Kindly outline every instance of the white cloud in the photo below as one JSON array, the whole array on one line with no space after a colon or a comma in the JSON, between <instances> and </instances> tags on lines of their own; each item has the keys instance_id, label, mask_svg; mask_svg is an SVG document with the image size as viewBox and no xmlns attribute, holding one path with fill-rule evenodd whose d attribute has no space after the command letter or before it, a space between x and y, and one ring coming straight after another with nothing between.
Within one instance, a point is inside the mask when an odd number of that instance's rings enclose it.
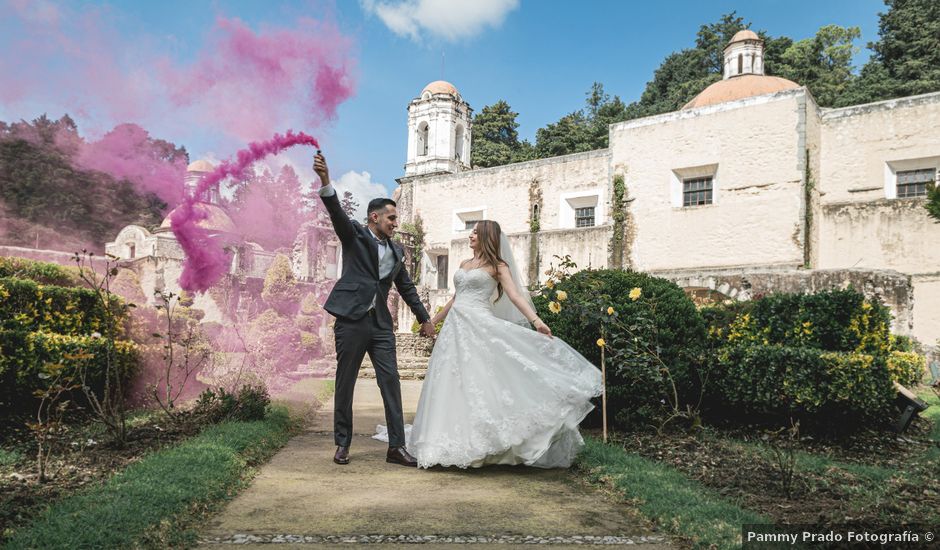
<instances>
[{"instance_id":1,"label":"white cloud","mask_svg":"<svg viewBox=\"0 0 940 550\"><path fill-rule=\"evenodd\" d=\"M353 218L361 221L365 219L368 202L375 198L389 197L388 191L384 185L371 180L371 174L366 171L361 172L349 171L332 182L341 198L346 191L351 191L354 201L358 202L358 207Z\"/></svg>"},{"instance_id":2,"label":"white cloud","mask_svg":"<svg viewBox=\"0 0 940 550\"><path fill-rule=\"evenodd\" d=\"M392 31L401 36L406 36L416 41L420 40L421 34L425 32L450 41L471 37L483 31L485 27L499 27L508 13L518 7L520 0L403 0L396 2L377 0L361 0L362 7L368 13L378 16Z\"/></svg>"}]
</instances>

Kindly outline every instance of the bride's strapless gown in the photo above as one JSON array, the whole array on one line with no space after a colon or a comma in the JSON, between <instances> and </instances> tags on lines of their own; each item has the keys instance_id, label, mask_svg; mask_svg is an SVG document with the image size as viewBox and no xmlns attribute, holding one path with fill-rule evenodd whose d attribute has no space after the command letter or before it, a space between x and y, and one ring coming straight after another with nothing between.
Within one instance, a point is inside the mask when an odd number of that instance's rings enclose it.
<instances>
[{"instance_id":1,"label":"bride's strapless gown","mask_svg":"<svg viewBox=\"0 0 940 550\"><path fill-rule=\"evenodd\" d=\"M601 393L601 373L596 367L563 341L496 317L491 310L497 281L484 269L460 270L455 275L456 298L434 346L407 446L423 469L436 465L466 468L493 464L524 465L546 468L569 467L584 444L577 425L594 408L590 400Z\"/></svg>"}]
</instances>

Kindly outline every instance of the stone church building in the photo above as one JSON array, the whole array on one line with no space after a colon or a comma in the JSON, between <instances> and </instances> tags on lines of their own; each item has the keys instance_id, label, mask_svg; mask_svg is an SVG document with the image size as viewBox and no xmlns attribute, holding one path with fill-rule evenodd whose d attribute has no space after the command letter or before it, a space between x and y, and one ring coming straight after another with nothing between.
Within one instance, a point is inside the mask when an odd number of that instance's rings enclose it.
<instances>
[{"instance_id":1,"label":"stone church building","mask_svg":"<svg viewBox=\"0 0 940 550\"><path fill-rule=\"evenodd\" d=\"M940 158L940 92L836 109L819 108L809 91L795 82L763 74L763 41L747 29L738 33L726 47L723 79L709 86L680 110L610 125L608 149L483 169L470 167L471 107L454 86L444 81L432 82L409 104L407 162L396 193L404 222L421 217L425 233L420 282L432 306L442 305L453 291L452 277L461 260L471 256L467 238L475 220L497 220L510 236L517 262L528 267L529 284L541 281L554 255L570 255L579 267L637 269L674 280L693 295L740 299L774 291L799 292L852 286L887 303L895 315L894 330L932 346L940 336L940 225L929 218L924 207L927 186L936 181ZM399 330L412 326L409 310L399 308Z\"/></svg>"},{"instance_id":2,"label":"stone church building","mask_svg":"<svg viewBox=\"0 0 940 550\"><path fill-rule=\"evenodd\" d=\"M339 244L325 211L321 209L316 211L313 219L302 226L291 249L266 250L260 245L245 238L230 217L222 202L218 186L209 190L206 199L196 203L196 207L208 214L199 224L229 252L231 262L226 276L208 292L195 294L193 306L205 313L204 320L223 323L233 320L248 320L261 306L258 301L266 273L279 252L289 258L294 276L305 289L314 292L324 300L340 270ZM183 269L184 253L171 229L172 210L153 232L139 225L128 225L121 230L113 241L105 244L105 252L121 260L121 266L135 272L142 293L150 305L157 304L156 291L181 292L178 281ZM190 192L195 189L200 179L216 167L206 160L197 160L187 167L185 183ZM325 326L319 336L326 337Z\"/></svg>"}]
</instances>

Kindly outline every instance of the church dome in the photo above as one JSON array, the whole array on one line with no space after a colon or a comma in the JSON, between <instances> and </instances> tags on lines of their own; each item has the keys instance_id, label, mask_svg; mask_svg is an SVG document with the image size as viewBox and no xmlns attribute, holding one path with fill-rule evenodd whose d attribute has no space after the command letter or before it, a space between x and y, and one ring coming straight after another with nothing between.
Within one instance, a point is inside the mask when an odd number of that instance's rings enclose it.
<instances>
[{"instance_id":1,"label":"church dome","mask_svg":"<svg viewBox=\"0 0 940 550\"><path fill-rule=\"evenodd\" d=\"M716 82L709 86L688 103L684 105L682 109L689 109L773 93L786 90L800 88L798 84L787 79L778 77L752 74L745 74Z\"/></svg>"},{"instance_id":2,"label":"church dome","mask_svg":"<svg viewBox=\"0 0 940 550\"><path fill-rule=\"evenodd\" d=\"M199 159L189 164L187 168L187 172L210 172L215 169L212 163L207 160L203 159Z\"/></svg>"},{"instance_id":3,"label":"church dome","mask_svg":"<svg viewBox=\"0 0 940 550\"><path fill-rule=\"evenodd\" d=\"M458 91L454 85L448 82L442 80L438 80L430 83L423 89L421 95L423 96L426 92L432 95L437 94L448 94L455 97L459 97Z\"/></svg>"},{"instance_id":4,"label":"church dome","mask_svg":"<svg viewBox=\"0 0 940 550\"><path fill-rule=\"evenodd\" d=\"M223 208L214 204L202 202L196 202L193 207L206 213L207 217L199 222L198 226L212 233L222 233L235 234L237 230L234 223ZM181 207L177 207L166 216L160 226L159 231L166 231L171 229L171 219L174 213Z\"/></svg>"},{"instance_id":5,"label":"church dome","mask_svg":"<svg viewBox=\"0 0 940 550\"><path fill-rule=\"evenodd\" d=\"M737 32L733 37L729 43L729 44L741 41L748 40L761 40L759 36L754 32L748 29L746 29Z\"/></svg>"}]
</instances>

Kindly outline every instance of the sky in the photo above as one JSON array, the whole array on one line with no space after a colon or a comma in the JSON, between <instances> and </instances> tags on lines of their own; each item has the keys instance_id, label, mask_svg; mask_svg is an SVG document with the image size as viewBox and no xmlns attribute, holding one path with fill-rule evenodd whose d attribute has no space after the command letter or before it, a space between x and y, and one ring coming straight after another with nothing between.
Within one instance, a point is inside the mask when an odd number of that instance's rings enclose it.
<instances>
[{"instance_id":1,"label":"sky","mask_svg":"<svg viewBox=\"0 0 940 550\"><path fill-rule=\"evenodd\" d=\"M0 0L0 121L29 120L45 113L54 118L69 112L85 136L96 138L121 122L137 122L154 136L186 147L192 159L228 159L250 140L266 139L272 131L303 130L318 138L338 188L355 192L361 203L380 195L391 195L406 159L407 104L431 81L443 79L453 83L475 111L504 98L518 114L520 137L534 141L536 130L583 106L586 91L596 80L627 102L637 100L659 64L669 53L693 46L697 29L733 10L755 29L797 40L810 37L823 25L858 26L861 31L855 63L861 67L870 53L865 45L877 39L878 12L886 9L881 0L660 0L656 2L625 0L341 0L334 1L186 0L89 2L34 0ZM290 163L307 183L314 181L309 150L294 150L267 161L271 167Z\"/></svg>"}]
</instances>

